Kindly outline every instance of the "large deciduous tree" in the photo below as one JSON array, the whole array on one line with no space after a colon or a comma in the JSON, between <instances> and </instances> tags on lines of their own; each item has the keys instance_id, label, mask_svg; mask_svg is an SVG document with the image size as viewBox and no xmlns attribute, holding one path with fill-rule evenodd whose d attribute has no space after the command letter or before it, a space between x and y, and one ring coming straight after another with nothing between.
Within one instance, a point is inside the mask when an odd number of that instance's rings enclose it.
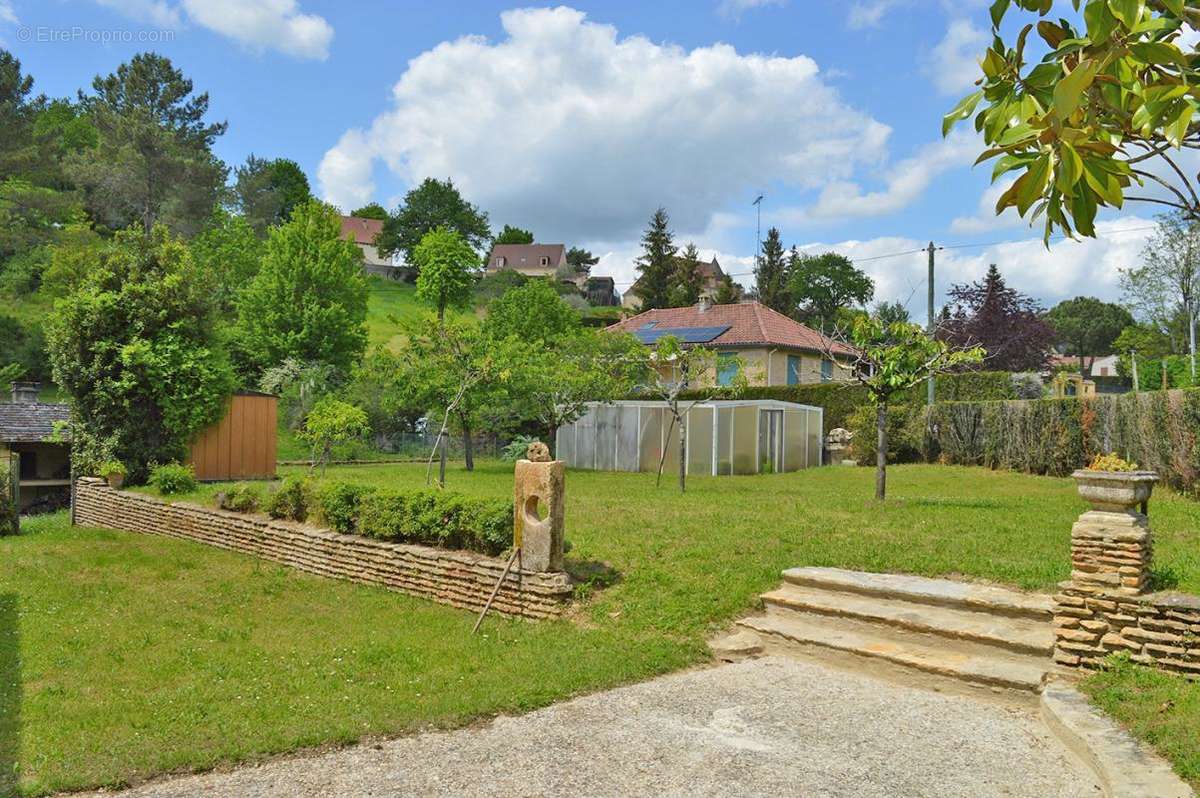
<instances>
[{"instance_id":1,"label":"large deciduous tree","mask_svg":"<svg viewBox=\"0 0 1200 798\"><path fill-rule=\"evenodd\" d=\"M565 256L567 263L571 265L577 274L590 274L591 267L598 263L599 258L595 256L588 250L573 246L569 248Z\"/></svg>"},{"instance_id":2,"label":"large deciduous tree","mask_svg":"<svg viewBox=\"0 0 1200 798\"><path fill-rule=\"evenodd\" d=\"M1141 266L1121 271L1121 283L1125 301L1131 305L1142 320L1156 327L1174 341L1176 353L1188 352L1193 381L1196 375L1196 320L1197 304L1200 300L1200 219L1191 218L1181 212L1158 217L1156 230L1143 249Z\"/></svg>"},{"instance_id":3,"label":"large deciduous tree","mask_svg":"<svg viewBox=\"0 0 1200 798\"><path fill-rule=\"evenodd\" d=\"M582 326L580 313L563 300L547 279L534 279L519 287L513 287L487 305L487 316L483 323L483 330L488 337L495 340L511 338L540 345L552 344L578 333Z\"/></svg>"},{"instance_id":4,"label":"large deciduous tree","mask_svg":"<svg viewBox=\"0 0 1200 798\"><path fill-rule=\"evenodd\" d=\"M531 231L512 226L506 224L500 233L495 238L494 244L498 245L509 244L533 244L535 239Z\"/></svg>"},{"instance_id":5,"label":"large deciduous tree","mask_svg":"<svg viewBox=\"0 0 1200 798\"><path fill-rule=\"evenodd\" d=\"M675 270L676 247L665 208L659 207L653 214L642 238L642 255L635 260L640 277L634 290L642 301L642 310L670 307L671 280Z\"/></svg>"},{"instance_id":6,"label":"large deciduous tree","mask_svg":"<svg viewBox=\"0 0 1200 798\"><path fill-rule=\"evenodd\" d=\"M366 205L354 210L350 215L354 217L386 221L389 216L385 208L377 202L371 202Z\"/></svg>"},{"instance_id":7,"label":"large deciduous tree","mask_svg":"<svg viewBox=\"0 0 1200 798\"><path fill-rule=\"evenodd\" d=\"M474 278L474 271L478 263L478 255L457 231L449 228L439 227L425 234L412 254L412 261L420 270L416 285L418 297L436 307L438 321L444 320L447 307L460 307L470 299Z\"/></svg>"},{"instance_id":8,"label":"large deciduous tree","mask_svg":"<svg viewBox=\"0 0 1200 798\"><path fill-rule=\"evenodd\" d=\"M158 225L148 235L138 226L122 232L103 251L95 269L78 289L58 302L47 324L47 344L55 383L66 393L72 412L72 442L78 468L86 469L114 456L125 464L132 481L144 480L150 463L181 459L195 434L220 417L233 384L233 373L213 322L214 302L206 282L198 275L186 246Z\"/></svg>"},{"instance_id":9,"label":"large deciduous tree","mask_svg":"<svg viewBox=\"0 0 1200 798\"><path fill-rule=\"evenodd\" d=\"M944 135L958 121L972 117L987 147L978 160L996 159L992 180L1015 170L1020 175L996 203L997 213L1014 206L1021 215L1043 216L1046 241L1056 230L1092 236L1098 207L1120 208L1127 199L1173 206L1193 219L1200 219L1196 180L1180 157L1180 150L1200 148L1200 126L1196 118L1198 65L1192 48L1180 37L1200 23L1200 13L1190 0L1072 0L1073 10L1083 9L1082 19L1053 18L1067 4L1050 0L997 0L990 6L994 40L981 58L980 88L963 99L943 120ZM1014 5L1023 13L1015 40L1006 41L1002 25ZM1034 35L1051 51L1039 60L1028 59L1025 51Z\"/></svg>"},{"instance_id":10,"label":"large deciduous tree","mask_svg":"<svg viewBox=\"0 0 1200 798\"><path fill-rule=\"evenodd\" d=\"M110 75L93 80L93 93L79 97L97 131L97 145L76 152L68 158L68 175L85 190L86 203L96 219L113 228L139 222L147 233L159 220L178 233L191 234L205 224L225 182L227 168L211 152L212 143L227 130L225 122L211 123L206 120L209 102L207 93L193 94L193 83L165 57L150 52L137 55Z\"/></svg>"},{"instance_id":11,"label":"large deciduous tree","mask_svg":"<svg viewBox=\"0 0 1200 798\"><path fill-rule=\"evenodd\" d=\"M1059 303L1048 312L1047 318L1056 331L1058 342L1065 354L1078 356L1080 372L1085 379L1091 376L1092 357L1112 353L1115 340L1125 329L1134 323L1130 313L1121 306L1105 302L1093 297L1077 297Z\"/></svg>"},{"instance_id":12,"label":"large deciduous tree","mask_svg":"<svg viewBox=\"0 0 1200 798\"><path fill-rule=\"evenodd\" d=\"M327 363L347 375L366 347L366 318L368 290L362 270L362 252L353 242L340 239L340 220L333 208L315 199L296 207L289 222L270 230L259 270L238 300L237 340L246 370L258 373L291 357L303 362Z\"/></svg>"},{"instance_id":13,"label":"large deciduous tree","mask_svg":"<svg viewBox=\"0 0 1200 798\"><path fill-rule=\"evenodd\" d=\"M294 208L312 198L308 178L294 160L282 158L272 160L259 158L251 154L244 165L235 169L236 179L233 189L234 202L239 212L259 236L264 236L269 227L280 225L289 219Z\"/></svg>"},{"instance_id":14,"label":"large deciduous tree","mask_svg":"<svg viewBox=\"0 0 1200 798\"><path fill-rule=\"evenodd\" d=\"M798 314L803 321L824 330L829 330L834 325L839 310L864 305L874 297L874 281L857 267L845 256L831 251L817 255L799 253L793 249L788 266L788 288Z\"/></svg>"},{"instance_id":15,"label":"large deciduous tree","mask_svg":"<svg viewBox=\"0 0 1200 798\"><path fill-rule=\"evenodd\" d=\"M491 238L487 214L463 198L450 179L443 181L427 177L421 184L408 191L402 203L386 221L376 243L382 255L402 254L407 264L414 265L413 252L425 234L439 227L445 227L457 232L476 253L480 252Z\"/></svg>"},{"instance_id":16,"label":"large deciduous tree","mask_svg":"<svg viewBox=\"0 0 1200 798\"><path fill-rule=\"evenodd\" d=\"M239 292L249 285L258 270L264 248L253 228L244 217L234 215L217 206L208 226L194 237L189 243L192 256L202 276L208 283L219 312L230 319L236 315L236 299Z\"/></svg>"},{"instance_id":17,"label":"large deciduous tree","mask_svg":"<svg viewBox=\"0 0 1200 798\"><path fill-rule=\"evenodd\" d=\"M1032 298L1007 286L996 265L992 263L983 281L952 286L948 292L949 303L938 331L938 337L958 348L982 347L986 354L986 366L992 370L1017 372L1042 370L1048 363L1056 336L1054 328L1045 320L1041 306Z\"/></svg>"},{"instance_id":18,"label":"large deciduous tree","mask_svg":"<svg viewBox=\"0 0 1200 798\"><path fill-rule=\"evenodd\" d=\"M754 270L755 290L759 302L779 312L790 315L794 307L792 296L787 283L787 263L779 229L771 227L766 238L762 243L762 251Z\"/></svg>"}]
</instances>

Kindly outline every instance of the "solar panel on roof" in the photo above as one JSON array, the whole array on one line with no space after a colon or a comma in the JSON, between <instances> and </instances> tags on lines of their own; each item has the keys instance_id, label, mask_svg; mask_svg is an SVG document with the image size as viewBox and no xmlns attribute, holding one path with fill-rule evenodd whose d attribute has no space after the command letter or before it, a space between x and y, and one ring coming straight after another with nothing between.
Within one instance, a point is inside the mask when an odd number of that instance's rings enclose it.
<instances>
[{"instance_id":1,"label":"solar panel on roof","mask_svg":"<svg viewBox=\"0 0 1200 798\"><path fill-rule=\"evenodd\" d=\"M709 343L731 328L728 324L724 326L681 328L660 328L648 329L644 328L636 331L635 335L642 343L649 344L657 343L662 338L669 335L675 336L683 343Z\"/></svg>"}]
</instances>

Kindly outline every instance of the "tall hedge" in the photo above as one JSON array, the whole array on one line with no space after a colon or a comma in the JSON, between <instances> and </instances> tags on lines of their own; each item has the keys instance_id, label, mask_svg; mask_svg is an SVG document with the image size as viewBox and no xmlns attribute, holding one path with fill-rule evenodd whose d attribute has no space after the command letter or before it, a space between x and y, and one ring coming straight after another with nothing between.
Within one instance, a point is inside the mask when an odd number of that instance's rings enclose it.
<instances>
[{"instance_id":1,"label":"tall hedge","mask_svg":"<svg viewBox=\"0 0 1200 798\"><path fill-rule=\"evenodd\" d=\"M818 383L786 386L756 386L745 389L738 398L745 399L768 399L821 407L824 412L824 432L840 427L852 428L851 418L857 409L868 404L866 389L856 383ZM978 401L1012 399L1016 397L1009 372L967 372L941 375L937 378L936 389L938 401ZM924 402L926 394L925 385L912 389L899 402ZM696 391L688 393L685 398L700 398L710 394Z\"/></svg>"},{"instance_id":2,"label":"tall hedge","mask_svg":"<svg viewBox=\"0 0 1200 798\"><path fill-rule=\"evenodd\" d=\"M1196 492L1200 475L1200 447L1196 446L1200 427L1200 388L1078 398L1018 401L938 403L926 411L925 440L922 449L926 459L948 463L977 465L1064 477L1083 465L1096 454L1114 452L1160 474L1162 480L1179 490Z\"/></svg>"}]
</instances>

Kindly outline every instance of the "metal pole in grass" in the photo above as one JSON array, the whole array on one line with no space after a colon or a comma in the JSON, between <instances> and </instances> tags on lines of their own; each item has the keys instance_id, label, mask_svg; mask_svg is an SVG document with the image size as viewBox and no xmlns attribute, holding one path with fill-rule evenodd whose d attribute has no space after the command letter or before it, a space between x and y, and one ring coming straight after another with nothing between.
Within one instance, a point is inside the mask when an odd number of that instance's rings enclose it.
<instances>
[{"instance_id":1,"label":"metal pole in grass","mask_svg":"<svg viewBox=\"0 0 1200 798\"><path fill-rule=\"evenodd\" d=\"M503 583L507 577L514 562L520 560L521 551L519 541L514 540L514 551L510 556L502 573L499 579L495 585L489 597L472 630L472 634L476 634L478 630L496 597ZM518 575L522 569L518 564Z\"/></svg>"}]
</instances>

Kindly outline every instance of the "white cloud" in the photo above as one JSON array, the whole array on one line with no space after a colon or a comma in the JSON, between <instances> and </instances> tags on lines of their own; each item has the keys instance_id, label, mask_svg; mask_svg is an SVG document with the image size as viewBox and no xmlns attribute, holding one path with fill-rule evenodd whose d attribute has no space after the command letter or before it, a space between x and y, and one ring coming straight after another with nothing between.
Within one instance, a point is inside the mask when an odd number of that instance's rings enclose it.
<instances>
[{"instance_id":1,"label":"white cloud","mask_svg":"<svg viewBox=\"0 0 1200 798\"><path fill-rule=\"evenodd\" d=\"M1002 214L996 215L995 207L1001 195L1011 187L1017 178L1013 177L1004 179L988 187L981 196L976 214L957 217L951 222L950 231L957 234L974 234L996 230L1028 225L1028 221L1021 218L1013 207L1006 208Z\"/></svg>"},{"instance_id":2,"label":"white cloud","mask_svg":"<svg viewBox=\"0 0 1200 798\"><path fill-rule=\"evenodd\" d=\"M227 37L254 51L276 50L297 57L323 60L327 58L333 34L333 27L320 15L302 13L296 0L181 0L176 5L162 0L95 0L101 5L114 9L131 18L164 27L178 27L186 21Z\"/></svg>"},{"instance_id":3,"label":"white cloud","mask_svg":"<svg viewBox=\"0 0 1200 798\"><path fill-rule=\"evenodd\" d=\"M924 59L924 71L930 77L938 91L944 95L961 95L972 89L975 82L982 74L978 61L988 42L988 35L967 19L955 19L950 22L945 35L941 41L931 49Z\"/></svg>"},{"instance_id":4,"label":"white cloud","mask_svg":"<svg viewBox=\"0 0 1200 798\"><path fill-rule=\"evenodd\" d=\"M989 264L996 263L1009 286L1038 298L1047 309L1058 301L1080 295L1094 296L1111 301L1119 300L1119 269L1137 265L1144 242L1151 233L1152 219L1135 216L1096 223L1097 239L1053 240L1048 250L1039 235L979 248L944 249L936 254L936 303L939 308L944 303L945 291L952 284L977 281L984 275ZM830 244L812 243L801 246L802 250L813 252L834 250L857 260L859 267L872 276L876 284L875 301L898 301L907 306L914 318L923 319L926 311L925 294L927 256L922 250L928 242L900 237L889 237L866 240L853 240ZM910 253L894 257L878 257L899 252Z\"/></svg>"},{"instance_id":5,"label":"white cloud","mask_svg":"<svg viewBox=\"0 0 1200 798\"><path fill-rule=\"evenodd\" d=\"M744 12L770 6L784 6L788 0L722 0L718 5L718 13L723 16L738 19Z\"/></svg>"},{"instance_id":6,"label":"white cloud","mask_svg":"<svg viewBox=\"0 0 1200 798\"><path fill-rule=\"evenodd\" d=\"M923 146L913 157L898 162L887 171L884 190L864 192L858 183L849 181L833 181L825 187L815 205L804 208L785 209L772 217L784 222L801 223L827 219L841 219L884 215L904 209L923 194L936 177L953 168L970 165L980 150L980 145L976 135L959 129L948 137Z\"/></svg>"},{"instance_id":7,"label":"white cloud","mask_svg":"<svg viewBox=\"0 0 1200 798\"><path fill-rule=\"evenodd\" d=\"M0 0L0 22L14 25L18 23L18 19L12 6L8 0Z\"/></svg>"},{"instance_id":8,"label":"white cloud","mask_svg":"<svg viewBox=\"0 0 1200 798\"><path fill-rule=\"evenodd\" d=\"M367 164L378 159L410 185L428 176L452 177L465 196L489 212L495 225L510 223L535 228L539 236L564 241L625 241L635 238L655 206L667 206L675 229L683 236L706 228L714 211L741 195L772 182L806 190L852 177L856 166L880 161L891 129L848 105L822 78L811 58L744 55L721 43L689 51L636 36L621 38L612 26L588 22L580 11L561 8L511 10L500 15L506 38L494 43L476 35L445 42L411 60L393 90L393 105L360 134L344 138L327 152L317 172L323 196L345 206L375 189L363 180Z\"/></svg>"},{"instance_id":9,"label":"white cloud","mask_svg":"<svg viewBox=\"0 0 1200 798\"><path fill-rule=\"evenodd\" d=\"M888 12L893 8L902 4L903 0L856 0L850 8L847 23L852 30L877 27Z\"/></svg>"}]
</instances>

